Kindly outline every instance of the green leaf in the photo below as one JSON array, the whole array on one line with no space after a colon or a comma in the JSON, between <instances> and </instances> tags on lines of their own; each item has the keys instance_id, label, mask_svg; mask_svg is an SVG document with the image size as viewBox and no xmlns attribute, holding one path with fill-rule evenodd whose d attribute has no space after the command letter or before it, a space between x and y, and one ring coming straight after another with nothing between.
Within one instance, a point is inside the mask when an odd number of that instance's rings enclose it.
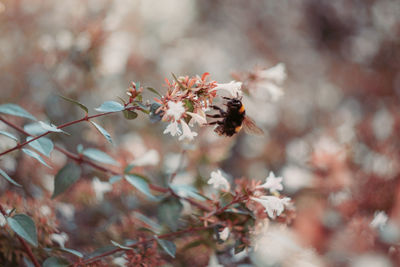
<instances>
[{"instance_id":1,"label":"green leaf","mask_svg":"<svg viewBox=\"0 0 400 267\"><path fill-rule=\"evenodd\" d=\"M160 121L162 118L162 112L160 112L156 113L156 112L161 105L158 103L152 103L150 107L150 113L149 118L150 116L150 122L152 122L152 123Z\"/></svg>"},{"instance_id":2,"label":"green leaf","mask_svg":"<svg viewBox=\"0 0 400 267\"><path fill-rule=\"evenodd\" d=\"M26 124L24 127L24 131L25 131L31 135L35 136L36 135L40 135L48 131L46 131L46 130L41 127L39 123L35 122L35 123Z\"/></svg>"},{"instance_id":3,"label":"green leaf","mask_svg":"<svg viewBox=\"0 0 400 267\"><path fill-rule=\"evenodd\" d=\"M78 106L83 110L84 110L87 115L88 113L88 108L84 105L77 101L67 97L60 95L59 96L65 100Z\"/></svg>"},{"instance_id":4,"label":"green leaf","mask_svg":"<svg viewBox=\"0 0 400 267\"><path fill-rule=\"evenodd\" d=\"M54 198L59 195L65 191L80 178L81 174L81 168L76 164L72 162L68 163L56 174L54 182L54 191L52 197L53 198Z\"/></svg>"},{"instance_id":5,"label":"green leaf","mask_svg":"<svg viewBox=\"0 0 400 267\"><path fill-rule=\"evenodd\" d=\"M62 132L66 134L69 134L64 131L60 129L58 129L58 127L56 125L52 124L48 124L42 121L39 121L39 125L45 130L51 132Z\"/></svg>"},{"instance_id":6,"label":"green leaf","mask_svg":"<svg viewBox=\"0 0 400 267\"><path fill-rule=\"evenodd\" d=\"M246 244L244 243L239 239L237 239L234 246L234 254L237 254L244 250L246 248Z\"/></svg>"},{"instance_id":7,"label":"green leaf","mask_svg":"<svg viewBox=\"0 0 400 267\"><path fill-rule=\"evenodd\" d=\"M125 250L132 250L133 248L125 246L122 245L112 240L111 239L111 243L115 246Z\"/></svg>"},{"instance_id":8,"label":"green leaf","mask_svg":"<svg viewBox=\"0 0 400 267\"><path fill-rule=\"evenodd\" d=\"M188 99L186 99L185 98L184 103L187 109L187 111L192 112L194 111L194 107L193 102Z\"/></svg>"},{"instance_id":9,"label":"green leaf","mask_svg":"<svg viewBox=\"0 0 400 267\"><path fill-rule=\"evenodd\" d=\"M91 258L96 257L103 254L114 250L115 248L115 246L111 245L107 245L109 246L102 247L97 249L93 252L85 256L88 258Z\"/></svg>"},{"instance_id":10,"label":"green leaf","mask_svg":"<svg viewBox=\"0 0 400 267\"><path fill-rule=\"evenodd\" d=\"M90 148L89 149L85 149L83 152L83 155L93 160L104 163L114 165L118 165L118 163L112 158L107 154L102 151L96 149Z\"/></svg>"},{"instance_id":11,"label":"green leaf","mask_svg":"<svg viewBox=\"0 0 400 267\"><path fill-rule=\"evenodd\" d=\"M5 172L1 169L0 170L0 175L1 175L7 180L11 183L17 186L22 187L21 185L16 182Z\"/></svg>"},{"instance_id":12,"label":"green leaf","mask_svg":"<svg viewBox=\"0 0 400 267\"><path fill-rule=\"evenodd\" d=\"M124 110L124 106L121 104L117 102L113 101L107 101L103 103L100 107L94 109L97 111L102 112L116 112Z\"/></svg>"},{"instance_id":13,"label":"green leaf","mask_svg":"<svg viewBox=\"0 0 400 267\"><path fill-rule=\"evenodd\" d=\"M8 217L7 220L8 224L15 233L24 239L35 247L37 247L38 246L37 233L34 221L28 216L24 214L17 214L12 217Z\"/></svg>"},{"instance_id":14,"label":"green leaf","mask_svg":"<svg viewBox=\"0 0 400 267\"><path fill-rule=\"evenodd\" d=\"M165 252L173 258L175 258L176 250L176 246L172 241L160 239L156 236L154 236L154 237L159 245L162 247Z\"/></svg>"},{"instance_id":15,"label":"green leaf","mask_svg":"<svg viewBox=\"0 0 400 267\"><path fill-rule=\"evenodd\" d=\"M50 257L45 260L42 266L43 267L66 267L70 265L70 264L66 259L55 257Z\"/></svg>"},{"instance_id":16,"label":"green leaf","mask_svg":"<svg viewBox=\"0 0 400 267\"><path fill-rule=\"evenodd\" d=\"M224 207L233 201L233 195L229 193L223 193L225 194L221 194L219 198L220 206L223 207Z\"/></svg>"},{"instance_id":17,"label":"green leaf","mask_svg":"<svg viewBox=\"0 0 400 267\"><path fill-rule=\"evenodd\" d=\"M46 137L42 137L40 138L35 140L29 143L30 146L35 149L39 152L49 157L52 150L53 150L54 146L53 142L48 138ZM31 136L27 137L26 141L29 141L33 139L35 137L29 137Z\"/></svg>"},{"instance_id":18,"label":"green leaf","mask_svg":"<svg viewBox=\"0 0 400 267\"><path fill-rule=\"evenodd\" d=\"M92 123L101 134L112 144L112 140L110 135L104 128L92 121L89 122Z\"/></svg>"},{"instance_id":19,"label":"green leaf","mask_svg":"<svg viewBox=\"0 0 400 267\"><path fill-rule=\"evenodd\" d=\"M112 184L113 184L122 179L122 176L118 175L116 175L109 178L109 183Z\"/></svg>"},{"instance_id":20,"label":"green leaf","mask_svg":"<svg viewBox=\"0 0 400 267\"><path fill-rule=\"evenodd\" d=\"M138 114L136 112L129 110L124 110L123 113L124 117L129 120L132 120L137 118Z\"/></svg>"},{"instance_id":21,"label":"green leaf","mask_svg":"<svg viewBox=\"0 0 400 267\"><path fill-rule=\"evenodd\" d=\"M148 112L147 109L148 107L146 105L139 101L134 101L135 104L146 111L147 112Z\"/></svg>"},{"instance_id":22,"label":"green leaf","mask_svg":"<svg viewBox=\"0 0 400 267\"><path fill-rule=\"evenodd\" d=\"M0 105L0 113L12 115L16 116L21 117L27 118L33 120L37 120L36 118L24 109L21 107L15 104L7 103L9 104L4 104Z\"/></svg>"},{"instance_id":23,"label":"green leaf","mask_svg":"<svg viewBox=\"0 0 400 267\"><path fill-rule=\"evenodd\" d=\"M82 144L78 144L76 149L79 154L82 154L84 149L84 148Z\"/></svg>"},{"instance_id":24,"label":"green leaf","mask_svg":"<svg viewBox=\"0 0 400 267\"><path fill-rule=\"evenodd\" d=\"M160 221L164 223L173 231L177 231L178 227L178 221L180 217L183 207L181 203L178 198L169 197L162 201L158 206L158 216Z\"/></svg>"},{"instance_id":25,"label":"green leaf","mask_svg":"<svg viewBox=\"0 0 400 267\"><path fill-rule=\"evenodd\" d=\"M133 216L140 220L150 227L150 230L155 233L158 234L161 232L162 228L158 223L144 215L138 212L134 211L133 214Z\"/></svg>"},{"instance_id":26,"label":"green leaf","mask_svg":"<svg viewBox=\"0 0 400 267\"><path fill-rule=\"evenodd\" d=\"M125 177L126 180L137 189L141 192L147 196L151 199L155 200L155 196L152 195L149 187L147 181L141 177L137 175L131 174L126 174Z\"/></svg>"},{"instance_id":27,"label":"green leaf","mask_svg":"<svg viewBox=\"0 0 400 267\"><path fill-rule=\"evenodd\" d=\"M133 169L135 165L134 164L130 164L125 167L124 172L125 173L127 174L128 173Z\"/></svg>"},{"instance_id":28,"label":"green leaf","mask_svg":"<svg viewBox=\"0 0 400 267\"><path fill-rule=\"evenodd\" d=\"M183 253L188 250L199 246L202 245L204 245L208 247L212 246L214 241L210 241L203 239L195 239L195 240L184 245L184 246L181 250Z\"/></svg>"},{"instance_id":29,"label":"green leaf","mask_svg":"<svg viewBox=\"0 0 400 267\"><path fill-rule=\"evenodd\" d=\"M201 201L207 199L199 193L195 187L188 185L181 185L171 184L170 187L176 194L182 197L190 197Z\"/></svg>"},{"instance_id":30,"label":"green leaf","mask_svg":"<svg viewBox=\"0 0 400 267\"><path fill-rule=\"evenodd\" d=\"M39 154L31 150L23 148L22 151L29 156L32 157L44 165L49 168L53 168L49 166L43 159Z\"/></svg>"},{"instance_id":31,"label":"green leaf","mask_svg":"<svg viewBox=\"0 0 400 267\"><path fill-rule=\"evenodd\" d=\"M233 214L242 215L250 216L254 218L255 218L254 214L251 212L247 210L231 209L227 209L223 212L225 213L229 213Z\"/></svg>"},{"instance_id":32,"label":"green leaf","mask_svg":"<svg viewBox=\"0 0 400 267\"><path fill-rule=\"evenodd\" d=\"M160 97L162 97L162 95L155 89L151 87L147 87L146 89L147 89Z\"/></svg>"},{"instance_id":33,"label":"green leaf","mask_svg":"<svg viewBox=\"0 0 400 267\"><path fill-rule=\"evenodd\" d=\"M180 86L181 90L185 90L186 89L178 79L175 75L174 73L171 73L174 79L178 84Z\"/></svg>"},{"instance_id":34,"label":"green leaf","mask_svg":"<svg viewBox=\"0 0 400 267\"><path fill-rule=\"evenodd\" d=\"M12 134L4 131L0 131L0 135L3 135L12 139L16 141L17 142L18 142L18 138L16 137Z\"/></svg>"},{"instance_id":35,"label":"green leaf","mask_svg":"<svg viewBox=\"0 0 400 267\"><path fill-rule=\"evenodd\" d=\"M25 266L26 267L35 267L33 263L31 261L24 257L23 259Z\"/></svg>"},{"instance_id":36,"label":"green leaf","mask_svg":"<svg viewBox=\"0 0 400 267\"><path fill-rule=\"evenodd\" d=\"M65 251L66 252L74 255L80 258L82 258L85 256L82 253L73 249L65 248L66 247L62 248L58 248L62 251Z\"/></svg>"}]
</instances>

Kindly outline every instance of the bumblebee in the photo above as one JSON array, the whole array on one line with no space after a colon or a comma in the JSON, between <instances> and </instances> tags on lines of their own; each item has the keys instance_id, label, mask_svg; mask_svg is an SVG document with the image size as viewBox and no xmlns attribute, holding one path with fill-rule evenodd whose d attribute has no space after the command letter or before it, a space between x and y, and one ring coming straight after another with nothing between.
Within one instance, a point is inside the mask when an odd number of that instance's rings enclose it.
<instances>
[{"instance_id":1,"label":"bumblebee","mask_svg":"<svg viewBox=\"0 0 400 267\"><path fill-rule=\"evenodd\" d=\"M256 126L255 122L246 115L245 107L242 103L241 98L238 97L234 98L222 97L227 100L228 100L226 104L227 110L225 111L220 107L213 105L209 107L219 111L219 114L207 115L208 117L222 119L216 121L210 122L209 125L218 125L214 131L220 135L231 136L239 132L243 128L248 133L258 135L263 135L263 130Z\"/></svg>"}]
</instances>

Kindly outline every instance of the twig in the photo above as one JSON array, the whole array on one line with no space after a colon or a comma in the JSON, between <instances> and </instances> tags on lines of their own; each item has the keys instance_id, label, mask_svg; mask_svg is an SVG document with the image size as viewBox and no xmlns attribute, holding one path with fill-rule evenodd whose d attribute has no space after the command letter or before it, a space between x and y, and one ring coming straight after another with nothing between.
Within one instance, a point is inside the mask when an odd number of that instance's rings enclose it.
<instances>
[{"instance_id":1,"label":"twig","mask_svg":"<svg viewBox=\"0 0 400 267\"><path fill-rule=\"evenodd\" d=\"M23 238L21 238L17 233L16 236L21 243L28 255L35 267L39 267L41 266L38 262L34 255L33 254L31 249ZM0 205L0 210L1 214L5 217L9 215L7 213L1 204Z\"/></svg>"},{"instance_id":2,"label":"twig","mask_svg":"<svg viewBox=\"0 0 400 267\"><path fill-rule=\"evenodd\" d=\"M118 172L99 165L95 163L88 159L81 157L77 154L71 152L55 144L54 148L64 154L69 158L76 161L77 163L81 164L83 163L89 165L94 168L113 175L123 175L123 173ZM171 189L158 186L153 184L149 184L150 189L162 193L166 193L170 192L174 196L182 199L187 201L191 204L203 210L209 212L213 210L209 207L204 205L192 199L184 197L181 197L173 192ZM1 117L0 116L0 121L2 121L9 126L26 135L30 137L30 134L20 127L8 121Z\"/></svg>"},{"instance_id":3,"label":"twig","mask_svg":"<svg viewBox=\"0 0 400 267\"><path fill-rule=\"evenodd\" d=\"M90 119L110 114L116 112L106 112L102 113L90 116L86 116L80 119L69 122L61 125L56 128L58 129L62 129L71 125L84 121L89 121ZM1 153L0 152L0 156L4 155L13 151L19 149L28 144L52 132L53 131L48 131L40 135L36 136L29 140L22 143L18 144L14 147L7 150ZM0 120L4 122L9 125L11 124L7 123L8 122L1 117L0 116ZM124 109L125 110L130 110L138 108L136 107L131 107ZM32 136L23 130L22 132L27 135Z\"/></svg>"},{"instance_id":4,"label":"twig","mask_svg":"<svg viewBox=\"0 0 400 267\"><path fill-rule=\"evenodd\" d=\"M216 226L214 223L213 225L197 227L193 227L183 230L175 232L165 234L157 236L158 238L163 239L174 237L184 234L189 233L196 232L209 229L214 227ZM101 259L102 258L113 254L120 251L124 251L124 249L120 248L116 248L116 249L106 252L91 258L86 259L80 262L75 263L70 266L83 266L83 264L93 263L94 262ZM151 237L141 241L128 246L127 247L133 248L137 246L138 245L146 243L157 239L155 237Z\"/></svg>"},{"instance_id":5,"label":"twig","mask_svg":"<svg viewBox=\"0 0 400 267\"><path fill-rule=\"evenodd\" d=\"M211 212L204 217L204 219L207 219L214 215L218 215L222 213L227 209L234 204L238 203L247 199L248 199L248 196L243 196L241 197L234 197L234 199L229 203L223 207L220 208Z\"/></svg>"}]
</instances>

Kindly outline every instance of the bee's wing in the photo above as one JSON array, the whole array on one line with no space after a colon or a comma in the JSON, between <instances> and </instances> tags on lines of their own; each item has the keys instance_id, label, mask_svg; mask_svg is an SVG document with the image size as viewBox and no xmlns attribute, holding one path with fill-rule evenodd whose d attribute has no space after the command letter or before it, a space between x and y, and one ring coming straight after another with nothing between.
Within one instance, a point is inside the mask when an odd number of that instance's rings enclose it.
<instances>
[{"instance_id":1,"label":"bee's wing","mask_svg":"<svg viewBox=\"0 0 400 267\"><path fill-rule=\"evenodd\" d=\"M264 131L258 127L252 119L247 116L246 115L242 123L244 131L249 134L258 135L263 135L264 133Z\"/></svg>"}]
</instances>

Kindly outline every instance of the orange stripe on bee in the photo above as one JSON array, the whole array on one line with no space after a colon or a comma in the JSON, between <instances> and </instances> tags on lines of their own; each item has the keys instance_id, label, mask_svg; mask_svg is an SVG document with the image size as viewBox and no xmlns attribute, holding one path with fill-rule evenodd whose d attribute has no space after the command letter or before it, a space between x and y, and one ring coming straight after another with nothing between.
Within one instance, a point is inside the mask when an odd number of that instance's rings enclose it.
<instances>
[{"instance_id":1,"label":"orange stripe on bee","mask_svg":"<svg viewBox=\"0 0 400 267\"><path fill-rule=\"evenodd\" d=\"M242 104L239 110L239 113L243 113L245 110L245 108L243 104Z\"/></svg>"},{"instance_id":2,"label":"orange stripe on bee","mask_svg":"<svg viewBox=\"0 0 400 267\"><path fill-rule=\"evenodd\" d=\"M235 129L236 134L237 133L241 130L242 126L237 126Z\"/></svg>"}]
</instances>

